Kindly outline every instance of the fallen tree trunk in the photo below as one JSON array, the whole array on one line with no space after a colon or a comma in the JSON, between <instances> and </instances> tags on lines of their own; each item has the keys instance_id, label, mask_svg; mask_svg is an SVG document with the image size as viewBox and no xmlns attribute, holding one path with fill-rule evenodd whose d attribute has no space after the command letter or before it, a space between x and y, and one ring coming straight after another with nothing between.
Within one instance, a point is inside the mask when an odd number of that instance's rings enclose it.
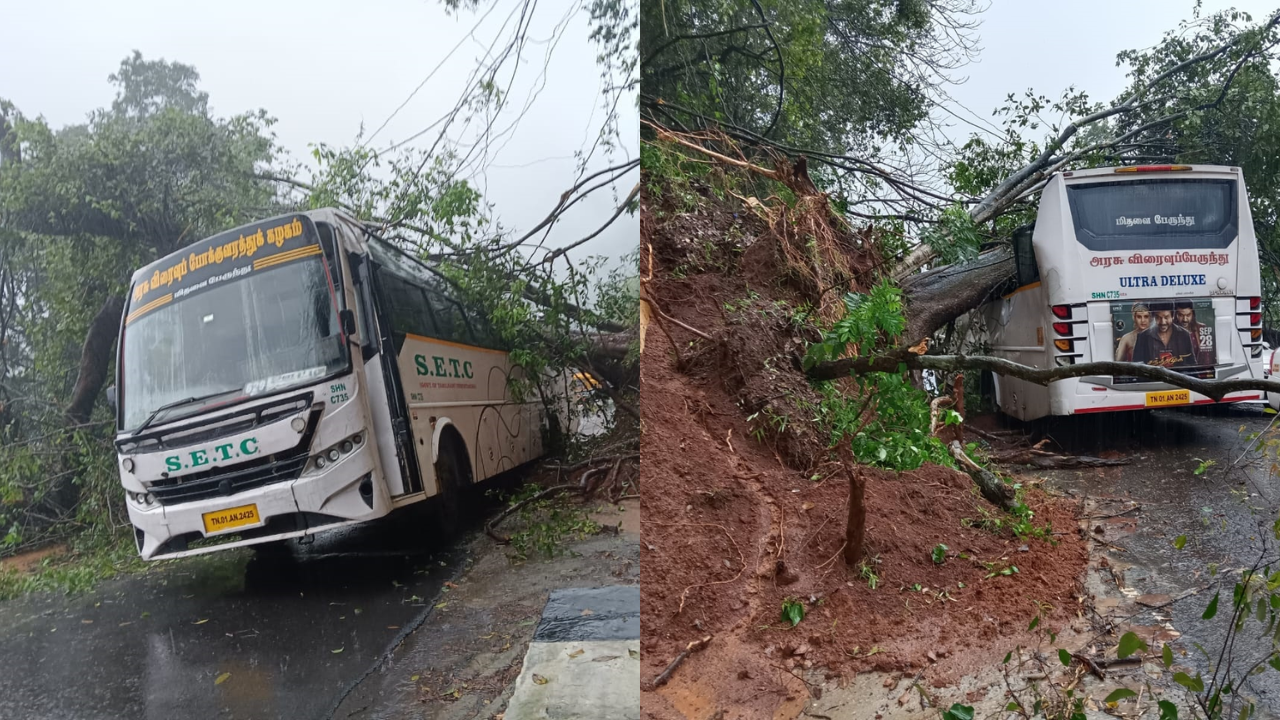
<instances>
[{"instance_id":1,"label":"fallen tree trunk","mask_svg":"<svg viewBox=\"0 0 1280 720\"><path fill-rule=\"evenodd\" d=\"M988 371L1042 385L1061 379L1117 376L1136 377L1187 389L1218 401L1228 394L1250 390L1280 393L1280 381L1251 378L1237 378L1221 380L1207 380L1192 377L1167 368L1141 364L1112 361L1101 361L1044 369L1027 366L998 357L955 355L915 355L906 348L900 348L887 354L869 357L847 358L819 363L807 370L808 377L817 380L828 380L870 372L897 372L901 366L911 370L956 371L963 370Z\"/></svg>"},{"instance_id":2,"label":"fallen tree trunk","mask_svg":"<svg viewBox=\"0 0 1280 720\"><path fill-rule=\"evenodd\" d=\"M970 262L942 267L908 277L901 282L906 306L907 327L903 337L912 344L932 335L934 331L986 302L995 290L1013 279L1016 274L1012 249L1006 246L980 254Z\"/></svg>"},{"instance_id":3,"label":"fallen tree trunk","mask_svg":"<svg viewBox=\"0 0 1280 720\"><path fill-rule=\"evenodd\" d=\"M1015 450L1010 452L991 455L990 459L994 462L1002 464L1028 465L1046 469L1058 469L1088 467L1109 467L1126 465L1130 464L1130 459L1108 459L1089 456L1071 456L1032 450Z\"/></svg>"}]
</instances>

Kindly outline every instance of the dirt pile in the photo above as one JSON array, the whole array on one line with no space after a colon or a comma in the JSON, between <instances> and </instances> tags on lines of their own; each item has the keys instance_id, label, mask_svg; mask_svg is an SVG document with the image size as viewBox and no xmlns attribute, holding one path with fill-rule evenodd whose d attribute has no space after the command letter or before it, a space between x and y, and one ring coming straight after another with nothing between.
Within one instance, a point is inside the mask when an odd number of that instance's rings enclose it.
<instances>
[{"instance_id":1,"label":"dirt pile","mask_svg":"<svg viewBox=\"0 0 1280 720\"><path fill-rule=\"evenodd\" d=\"M1053 629L1078 613L1087 548L1074 519L1074 504L1031 495L1037 523L1051 522L1057 544L969 527L971 521L1002 515L974 492L968 475L934 465L899 474L866 468L868 517L866 570L846 566L842 557L849 482L830 459L811 414L818 398L792 360L808 339L794 319L795 291L777 283L769 228L751 216L709 199L706 213L661 215L642 208L642 245L652 247L655 275L646 288L668 314L714 339L707 341L671 322L649 331L642 363L642 656L642 706L647 718L797 717L817 685L870 669L899 672L940 686L1001 657L1026 637L1027 623L1037 614ZM685 661L667 684L655 689L650 683L689 642L711 634L712 643ZM793 629L781 616L784 602L801 602L807 615ZM930 556L939 543L948 546L942 565Z\"/></svg>"}]
</instances>

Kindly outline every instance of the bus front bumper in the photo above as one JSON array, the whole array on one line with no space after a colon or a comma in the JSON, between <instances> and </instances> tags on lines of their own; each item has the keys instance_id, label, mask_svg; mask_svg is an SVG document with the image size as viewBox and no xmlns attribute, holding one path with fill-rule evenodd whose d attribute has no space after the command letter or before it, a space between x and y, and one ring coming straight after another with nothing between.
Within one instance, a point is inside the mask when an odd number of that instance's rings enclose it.
<instances>
[{"instance_id":1,"label":"bus front bumper","mask_svg":"<svg viewBox=\"0 0 1280 720\"><path fill-rule=\"evenodd\" d=\"M383 479L377 471L372 442L319 473L254 488L230 495L144 510L131 501L126 503L134 527L138 550L144 560L175 558L302 536L325 530L370 520L386 515L392 509Z\"/></svg>"}]
</instances>

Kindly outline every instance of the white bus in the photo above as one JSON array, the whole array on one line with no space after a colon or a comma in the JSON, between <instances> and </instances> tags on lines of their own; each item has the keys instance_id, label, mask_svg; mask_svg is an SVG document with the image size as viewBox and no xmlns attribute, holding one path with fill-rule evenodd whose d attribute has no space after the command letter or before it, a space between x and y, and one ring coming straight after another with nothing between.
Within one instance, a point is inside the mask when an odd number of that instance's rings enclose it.
<instances>
[{"instance_id":1,"label":"white bus","mask_svg":"<svg viewBox=\"0 0 1280 720\"><path fill-rule=\"evenodd\" d=\"M425 265L370 234L359 222L329 209L277 217L207 238L135 272L121 327L116 383L109 396L116 408L118 463L139 554L145 559L171 558L306 535L384 516L396 508L439 496L441 523L456 518L463 488L541 456L545 415L539 402L517 402L512 381L525 379L482 317L452 298L449 285Z\"/></svg>"},{"instance_id":2,"label":"white bus","mask_svg":"<svg viewBox=\"0 0 1280 720\"><path fill-rule=\"evenodd\" d=\"M1201 378L1263 377L1264 368L1258 252L1244 180L1239 168L1195 165L1110 167L1053 174L1043 190L1033 231L1016 233L1014 241L1019 287L981 309L992 354L1032 367L1053 367L1094 361L1115 360L1160 365ZM1065 379L1043 386L1009 377L994 377L995 398L1001 411L1018 419L1213 403L1209 398L1164 384L1131 377L1106 375ZM1250 391L1227 395L1222 402L1262 400L1262 392Z\"/></svg>"}]
</instances>

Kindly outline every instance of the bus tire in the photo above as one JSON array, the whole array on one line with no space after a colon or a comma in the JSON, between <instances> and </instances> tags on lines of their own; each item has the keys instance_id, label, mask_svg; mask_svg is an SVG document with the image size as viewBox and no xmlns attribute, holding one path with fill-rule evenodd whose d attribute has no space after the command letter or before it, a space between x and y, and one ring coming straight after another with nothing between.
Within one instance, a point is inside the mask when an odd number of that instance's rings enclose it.
<instances>
[{"instance_id":1,"label":"bus tire","mask_svg":"<svg viewBox=\"0 0 1280 720\"><path fill-rule=\"evenodd\" d=\"M464 496L470 486L470 469L463 444L455 434L447 433L441 438L440 449L435 466L435 473L439 492L435 504L435 519L438 532L443 536L450 537L456 535L463 525L467 514Z\"/></svg>"}]
</instances>

